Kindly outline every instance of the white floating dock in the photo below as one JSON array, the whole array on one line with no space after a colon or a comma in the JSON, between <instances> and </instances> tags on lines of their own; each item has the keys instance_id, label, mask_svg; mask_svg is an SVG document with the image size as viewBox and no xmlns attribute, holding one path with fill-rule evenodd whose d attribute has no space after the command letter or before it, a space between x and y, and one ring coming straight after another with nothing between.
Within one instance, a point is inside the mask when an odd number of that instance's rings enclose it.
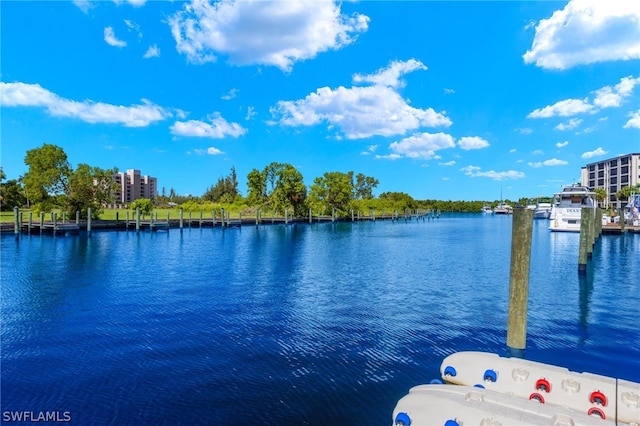
<instances>
[{"instance_id":1,"label":"white floating dock","mask_svg":"<svg viewBox=\"0 0 640 426\"><path fill-rule=\"evenodd\" d=\"M585 414L585 413L560 406L540 403L536 401L494 391L470 386L457 386L440 384L419 385L410 389L409 393L398 402L393 412L393 426L468 426L472 425L493 426L547 425L560 426L610 426L616 423Z\"/></svg>"},{"instance_id":2,"label":"white floating dock","mask_svg":"<svg viewBox=\"0 0 640 426\"><path fill-rule=\"evenodd\" d=\"M640 384L594 374L573 372L561 367L515 358L500 357L496 354L480 352L458 352L445 358L440 369L443 380L449 383L466 386L480 386L488 390L510 395L544 405L551 405L569 408L595 418L614 421L619 425L631 425L640 426Z\"/></svg>"}]
</instances>

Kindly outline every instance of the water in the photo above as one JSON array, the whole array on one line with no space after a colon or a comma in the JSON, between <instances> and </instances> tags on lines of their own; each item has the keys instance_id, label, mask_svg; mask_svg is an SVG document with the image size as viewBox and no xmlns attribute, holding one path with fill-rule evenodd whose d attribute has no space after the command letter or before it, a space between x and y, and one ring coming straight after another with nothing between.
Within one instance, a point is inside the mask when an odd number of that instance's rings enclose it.
<instances>
[{"instance_id":1,"label":"water","mask_svg":"<svg viewBox=\"0 0 640 426\"><path fill-rule=\"evenodd\" d=\"M475 350L506 354L511 217L450 214L429 222L380 222L247 227L240 229L173 229L168 232L98 232L64 237L3 235L1 240L2 316L1 411L67 411L75 424L145 424L310 425L343 424L388 425L396 402L412 387L438 377L441 360L454 351ZM577 274L578 234L549 233L546 221L534 221L526 358L561 365L576 371L586 371L640 382L640 330L638 323L640 300L640 235L603 236L598 243L585 278Z\"/></svg>"}]
</instances>

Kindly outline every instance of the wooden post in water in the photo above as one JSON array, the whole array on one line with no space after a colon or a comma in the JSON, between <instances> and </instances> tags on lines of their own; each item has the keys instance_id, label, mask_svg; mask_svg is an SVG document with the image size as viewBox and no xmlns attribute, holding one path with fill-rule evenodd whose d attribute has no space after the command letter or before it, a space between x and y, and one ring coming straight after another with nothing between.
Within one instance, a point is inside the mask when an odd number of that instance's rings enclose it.
<instances>
[{"instance_id":1,"label":"wooden post in water","mask_svg":"<svg viewBox=\"0 0 640 426\"><path fill-rule=\"evenodd\" d=\"M581 208L581 219L580 232L579 249L578 272L581 273L585 273L588 260L589 232L588 230L589 222L588 218L591 214L590 209L585 207Z\"/></svg>"},{"instance_id":2,"label":"wooden post in water","mask_svg":"<svg viewBox=\"0 0 640 426\"><path fill-rule=\"evenodd\" d=\"M593 253L593 247L596 243L596 209L590 208L587 222L588 224L589 239L589 243L587 246L587 256L590 260Z\"/></svg>"},{"instance_id":3,"label":"wooden post in water","mask_svg":"<svg viewBox=\"0 0 640 426\"><path fill-rule=\"evenodd\" d=\"M526 335L528 291L533 221L533 210L515 207L513 214L510 271L509 304L508 319L507 346L514 349L526 349Z\"/></svg>"},{"instance_id":4,"label":"wooden post in water","mask_svg":"<svg viewBox=\"0 0 640 426\"><path fill-rule=\"evenodd\" d=\"M119 211L116 211L116 226L119 222Z\"/></svg>"},{"instance_id":5,"label":"wooden post in water","mask_svg":"<svg viewBox=\"0 0 640 426\"><path fill-rule=\"evenodd\" d=\"M140 208L138 207L136 207L136 232L139 232L140 230Z\"/></svg>"},{"instance_id":6,"label":"wooden post in water","mask_svg":"<svg viewBox=\"0 0 640 426\"><path fill-rule=\"evenodd\" d=\"M53 235L55 235L57 230L57 214L56 212L52 212L51 214L53 226Z\"/></svg>"},{"instance_id":7,"label":"wooden post in water","mask_svg":"<svg viewBox=\"0 0 640 426\"><path fill-rule=\"evenodd\" d=\"M90 206L87 211L87 232L90 233L92 229L91 230L92 224L92 209Z\"/></svg>"},{"instance_id":8,"label":"wooden post in water","mask_svg":"<svg viewBox=\"0 0 640 426\"><path fill-rule=\"evenodd\" d=\"M27 231L28 229L28 234L30 235L33 222L33 212L31 211L29 211L28 220L28 226Z\"/></svg>"},{"instance_id":9,"label":"wooden post in water","mask_svg":"<svg viewBox=\"0 0 640 426\"><path fill-rule=\"evenodd\" d=\"M200 211L199 223L199 227L202 228L203 214L203 213L204 212Z\"/></svg>"},{"instance_id":10,"label":"wooden post in water","mask_svg":"<svg viewBox=\"0 0 640 426\"><path fill-rule=\"evenodd\" d=\"M18 235L20 230L19 215L19 208L20 207L16 206L14 208L14 234Z\"/></svg>"},{"instance_id":11,"label":"wooden post in water","mask_svg":"<svg viewBox=\"0 0 640 426\"><path fill-rule=\"evenodd\" d=\"M288 223L288 210L289 209L285 208L284 217L284 222L286 226Z\"/></svg>"},{"instance_id":12,"label":"wooden post in water","mask_svg":"<svg viewBox=\"0 0 640 426\"><path fill-rule=\"evenodd\" d=\"M624 233L625 231L625 224L624 209L618 209L618 213L620 218L619 221L620 225L621 233Z\"/></svg>"},{"instance_id":13,"label":"wooden post in water","mask_svg":"<svg viewBox=\"0 0 640 426\"><path fill-rule=\"evenodd\" d=\"M312 210L313 209L309 208L309 222L311 225L312 221Z\"/></svg>"},{"instance_id":14,"label":"wooden post in water","mask_svg":"<svg viewBox=\"0 0 640 426\"><path fill-rule=\"evenodd\" d=\"M183 215L184 211L182 207L181 207L179 211L179 228L182 229L183 229Z\"/></svg>"},{"instance_id":15,"label":"wooden post in water","mask_svg":"<svg viewBox=\"0 0 640 426\"><path fill-rule=\"evenodd\" d=\"M127 209L126 214L125 225L125 229L128 230L129 222L129 212Z\"/></svg>"},{"instance_id":16,"label":"wooden post in water","mask_svg":"<svg viewBox=\"0 0 640 426\"><path fill-rule=\"evenodd\" d=\"M154 229L154 215L153 211L150 215L149 221L149 225L150 231L153 231ZM157 217L156 218L157 220Z\"/></svg>"},{"instance_id":17,"label":"wooden post in water","mask_svg":"<svg viewBox=\"0 0 640 426\"><path fill-rule=\"evenodd\" d=\"M332 208L332 222L335 222L335 208Z\"/></svg>"},{"instance_id":18,"label":"wooden post in water","mask_svg":"<svg viewBox=\"0 0 640 426\"><path fill-rule=\"evenodd\" d=\"M39 223L40 233L42 236L44 224L44 212L40 212Z\"/></svg>"},{"instance_id":19,"label":"wooden post in water","mask_svg":"<svg viewBox=\"0 0 640 426\"><path fill-rule=\"evenodd\" d=\"M80 212L78 209L76 212L76 219L75 217L76 225L78 225L79 227L80 221Z\"/></svg>"}]
</instances>

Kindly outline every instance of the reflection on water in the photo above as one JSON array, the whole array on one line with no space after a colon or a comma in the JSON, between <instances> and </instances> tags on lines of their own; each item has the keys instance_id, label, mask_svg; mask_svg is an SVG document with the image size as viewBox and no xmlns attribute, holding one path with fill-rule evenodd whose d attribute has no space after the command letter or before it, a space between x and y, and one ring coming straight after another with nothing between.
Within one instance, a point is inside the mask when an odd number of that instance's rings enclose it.
<instances>
[{"instance_id":1,"label":"reflection on water","mask_svg":"<svg viewBox=\"0 0 640 426\"><path fill-rule=\"evenodd\" d=\"M103 232L66 237L2 236L2 394L3 410L70 410L78 423L105 424L169 423L174 424L326 424L347 423L388 424L394 404L412 387L438 377L441 359L454 351L477 350L506 354L511 217L451 214L428 222L379 222L247 227L240 229L189 229L155 233ZM637 326L637 308L640 304L640 235L606 236L599 241L585 276L577 274L579 234L548 232L546 220L533 222L527 348L521 356L570 368L640 381L640 332Z\"/></svg>"}]
</instances>

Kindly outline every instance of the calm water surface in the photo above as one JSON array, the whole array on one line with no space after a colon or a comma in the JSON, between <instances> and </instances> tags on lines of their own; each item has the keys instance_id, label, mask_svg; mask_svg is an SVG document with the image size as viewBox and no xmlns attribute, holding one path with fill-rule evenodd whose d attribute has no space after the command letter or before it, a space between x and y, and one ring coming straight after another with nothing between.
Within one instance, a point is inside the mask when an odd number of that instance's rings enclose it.
<instances>
[{"instance_id":1,"label":"calm water surface","mask_svg":"<svg viewBox=\"0 0 640 426\"><path fill-rule=\"evenodd\" d=\"M434 221L280 225L231 229L173 229L168 232L98 232L65 237L4 235L1 239L2 318L1 341L1 411L69 411L75 424L144 424L311 425L342 424L389 425L395 403L412 387L438 377L441 360L454 351L475 350L506 354L511 217L451 214ZM640 381L640 235L603 236L597 244L586 278L577 276L578 234L549 233L546 221L534 221L526 359L558 364L572 369Z\"/></svg>"}]
</instances>

